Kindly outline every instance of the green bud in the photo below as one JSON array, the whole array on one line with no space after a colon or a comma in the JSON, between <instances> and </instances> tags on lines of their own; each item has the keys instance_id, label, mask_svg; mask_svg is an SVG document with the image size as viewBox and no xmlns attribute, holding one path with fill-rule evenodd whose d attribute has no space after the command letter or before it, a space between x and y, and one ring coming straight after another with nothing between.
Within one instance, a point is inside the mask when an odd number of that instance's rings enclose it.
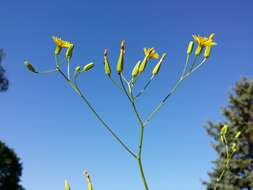
<instances>
[{"instance_id":1,"label":"green bud","mask_svg":"<svg viewBox=\"0 0 253 190\"><path fill-rule=\"evenodd\" d=\"M187 52L188 55L190 55L192 51L194 46L194 42L192 41L190 41L188 45Z\"/></svg>"},{"instance_id":2,"label":"green bud","mask_svg":"<svg viewBox=\"0 0 253 190\"><path fill-rule=\"evenodd\" d=\"M82 69L81 68L80 66L76 66L75 69L76 72L78 72Z\"/></svg>"},{"instance_id":3,"label":"green bud","mask_svg":"<svg viewBox=\"0 0 253 190\"><path fill-rule=\"evenodd\" d=\"M149 55L146 55L141 63L139 67L139 73L142 73L145 69L147 64L148 56Z\"/></svg>"},{"instance_id":4,"label":"green bud","mask_svg":"<svg viewBox=\"0 0 253 190\"><path fill-rule=\"evenodd\" d=\"M93 186L89 175L88 171L84 171L83 174L85 176L88 186L88 190L93 190Z\"/></svg>"},{"instance_id":5,"label":"green bud","mask_svg":"<svg viewBox=\"0 0 253 190\"><path fill-rule=\"evenodd\" d=\"M209 58L211 51L211 46L207 46L205 49L204 56L205 58Z\"/></svg>"},{"instance_id":6,"label":"green bud","mask_svg":"<svg viewBox=\"0 0 253 190\"><path fill-rule=\"evenodd\" d=\"M70 186L67 180L65 180L64 189L65 190L70 190Z\"/></svg>"},{"instance_id":7,"label":"green bud","mask_svg":"<svg viewBox=\"0 0 253 190\"><path fill-rule=\"evenodd\" d=\"M60 46L56 46L55 51L55 55L59 55L62 49Z\"/></svg>"},{"instance_id":8,"label":"green bud","mask_svg":"<svg viewBox=\"0 0 253 190\"><path fill-rule=\"evenodd\" d=\"M28 70L34 73L38 73L31 63L30 62L26 60L25 62L24 60L24 64Z\"/></svg>"},{"instance_id":9,"label":"green bud","mask_svg":"<svg viewBox=\"0 0 253 190\"><path fill-rule=\"evenodd\" d=\"M157 75L160 69L162 63L166 55L165 53L163 54L162 55L162 56L159 61L154 68L152 72L153 77L154 76Z\"/></svg>"},{"instance_id":10,"label":"green bud","mask_svg":"<svg viewBox=\"0 0 253 190\"><path fill-rule=\"evenodd\" d=\"M94 63L90 63L86 65L85 65L82 70L83 71L87 71L94 67Z\"/></svg>"},{"instance_id":11,"label":"green bud","mask_svg":"<svg viewBox=\"0 0 253 190\"><path fill-rule=\"evenodd\" d=\"M66 52L66 57L69 61L72 57L74 46L72 43L69 48L68 46L68 48Z\"/></svg>"},{"instance_id":12,"label":"green bud","mask_svg":"<svg viewBox=\"0 0 253 190\"><path fill-rule=\"evenodd\" d=\"M121 44L121 48L119 57L117 65L117 71L119 75L123 70L124 62L124 56L125 52L124 41L122 41Z\"/></svg>"},{"instance_id":13,"label":"green bud","mask_svg":"<svg viewBox=\"0 0 253 190\"><path fill-rule=\"evenodd\" d=\"M199 45L196 49L195 52L196 57L197 56L200 55L201 51L202 52L203 47Z\"/></svg>"},{"instance_id":14,"label":"green bud","mask_svg":"<svg viewBox=\"0 0 253 190\"><path fill-rule=\"evenodd\" d=\"M108 60L108 53L107 49L105 49L104 54L104 68L106 75L110 76L111 72L110 66Z\"/></svg>"},{"instance_id":15,"label":"green bud","mask_svg":"<svg viewBox=\"0 0 253 190\"><path fill-rule=\"evenodd\" d=\"M138 61L134 67L132 71L132 78L136 77L139 73L139 68L141 61Z\"/></svg>"}]
</instances>

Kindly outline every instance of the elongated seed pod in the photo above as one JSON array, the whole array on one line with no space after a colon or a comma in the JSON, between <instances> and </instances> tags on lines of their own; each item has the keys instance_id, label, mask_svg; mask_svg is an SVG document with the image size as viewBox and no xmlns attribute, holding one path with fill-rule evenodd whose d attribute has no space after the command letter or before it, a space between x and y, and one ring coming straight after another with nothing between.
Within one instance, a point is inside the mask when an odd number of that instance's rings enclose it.
<instances>
[{"instance_id":1,"label":"elongated seed pod","mask_svg":"<svg viewBox=\"0 0 253 190\"><path fill-rule=\"evenodd\" d=\"M141 61L138 61L134 67L132 71L132 78L136 77L139 73L139 68Z\"/></svg>"},{"instance_id":2,"label":"elongated seed pod","mask_svg":"<svg viewBox=\"0 0 253 190\"><path fill-rule=\"evenodd\" d=\"M105 49L104 54L104 68L106 75L110 76L111 72L111 70L108 60L108 53L107 49Z\"/></svg>"},{"instance_id":3,"label":"elongated seed pod","mask_svg":"<svg viewBox=\"0 0 253 190\"><path fill-rule=\"evenodd\" d=\"M70 186L67 180L65 180L64 186L64 190L70 190Z\"/></svg>"},{"instance_id":4,"label":"elongated seed pod","mask_svg":"<svg viewBox=\"0 0 253 190\"><path fill-rule=\"evenodd\" d=\"M28 70L34 73L38 73L31 63L30 62L26 60L25 62L24 60L24 64Z\"/></svg>"},{"instance_id":5,"label":"elongated seed pod","mask_svg":"<svg viewBox=\"0 0 253 190\"><path fill-rule=\"evenodd\" d=\"M166 55L165 53L163 54L162 55L162 56L159 61L154 68L152 72L153 77L154 76L157 75L160 69L162 63Z\"/></svg>"},{"instance_id":6,"label":"elongated seed pod","mask_svg":"<svg viewBox=\"0 0 253 190\"><path fill-rule=\"evenodd\" d=\"M83 71L87 71L94 67L94 63L90 63L86 65L85 65L82 70Z\"/></svg>"},{"instance_id":7,"label":"elongated seed pod","mask_svg":"<svg viewBox=\"0 0 253 190\"><path fill-rule=\"evenodd\" d=\"M188 45L187 52L187 53L189 56L192 52L194 46L194 42L192 41L190 41Z\"/></svg>"},{"instance_id":8,"label":"elongated seed pod","mask_svg":"<svg viewBox=\"0 0 253 190\"><path fill-rule=\"evenodd\" d=\"M211 51L211 46L207 46L205 49L204 56L205 58L209 58Z\"/></svg>"},{"instance_id":9,"label":"elongated seed pod","mask_svg":"<svg viewBox=\"0 0 253 190\"><path fill-rule=\"evenodd\" d=\"M93 186L89 175L88 171L84 171L83 174L85 176L88 186L88 190L93 190Z\"/></svg>"},{"instance_id":10,"label":"elongated seed pod","mask_svg":"<svg viewBox=\"0 0 253 190\"><path fill-rule=\"evenodd\" d=\"M121 45L120 53L117 65L117 71L119 75L123 70L124 64L124 56L125 52L124 41L123 42L122 40Z\"/></svg>"}]
</instances>

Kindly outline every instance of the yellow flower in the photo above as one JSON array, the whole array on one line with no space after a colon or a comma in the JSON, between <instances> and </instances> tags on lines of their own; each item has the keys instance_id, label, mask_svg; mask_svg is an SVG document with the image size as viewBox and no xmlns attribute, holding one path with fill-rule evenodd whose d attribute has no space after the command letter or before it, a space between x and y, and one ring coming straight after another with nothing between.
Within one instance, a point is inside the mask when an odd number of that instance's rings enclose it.
<instances>
[{"instance_id":1,"label":"yellow flower","mask_svg":"<svg viewBox=\"0 0 253 190\"><path fill-rule=\"evenodd\" d=\"M155 49L153 48L144 48L144 53L147 57L147 59L158 59L159 58L159 54L155 52Z\"/></svg>"},{"instance_id":2,"label":"yellow flower","mask_svg":"<svg viewBox=\"0 0 253 190\"><path fill-rule=\"evenodd\" d=\"M215 34L213 33L207 38L208 37L204 37L197 35L193 35L193 39L196 41L199 46L203 47L203 46L207 47L208 46L213 46L217 44L214 42L213 43L213 39Z\"/></svg>"},{"instance_id":3,"label":"yellow flower","mask_svg":"<svg viewBox=\"0 0 253 190\"><path fill-rule=\"evenodd\" d=\"M195 55L198 56L202 51L203 47L206 47L205 56L207 59L210 56L211 46L217 45L216 44L213 40L213 39L215 35L213 32L207 39L207 37L203 37L198 35L193 35L193 39L195 40L198 45L198 46L195 51Z\"/></svg>"},{"instance_id":4,"label":"yellow flower","mask_svg":"<svg viewBox=\"0 0 253 190\"><path fill-rule=\"evenodd\" d=\"M157 59L159 58L159 54L157 52L156 53L154 48L153 48L144 48L144 52L145 56L139 67L139 73L141 73L145 70L147 63L148 60L153 59Z\"/></svg>"},{"instance_id":5,"label":"yellow flower","mask_svg":"<svg viewBox=\"0 0 253 190\"><path fill-rule=\"evenodd\" d=\"M52 39L55 43L57 47L62 48L68 48L72 46L73 46L73 44L67 41L62 40L62 39L55 36L52 36Z\"/></svg>"}]
</instances>

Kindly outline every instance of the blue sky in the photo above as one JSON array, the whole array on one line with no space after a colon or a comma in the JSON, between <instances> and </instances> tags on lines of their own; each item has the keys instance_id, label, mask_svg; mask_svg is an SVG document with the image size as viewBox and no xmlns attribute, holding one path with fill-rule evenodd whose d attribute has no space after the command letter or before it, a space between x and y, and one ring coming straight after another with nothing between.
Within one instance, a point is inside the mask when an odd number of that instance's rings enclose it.
<instances>
[{"instance_id":1,"label":"blue sky","mask_svg":"<svg viewBox=\"0 0 253 190\"><path fill-rule=\"evenodd\" d=\"M80 85L99 112L112 127L133 149L137 150L139 128L126 98L114 88L103 72L103 49L108 48L112 67L115 68L121 39L126 40L126 56L125 73L128 77L132 68L143 55L143 47L155 47L159 53L166 52L167 58L157 78L137 104L144 116L149 113L175 82L183 67L187 43L194 32L205 35L215 32L218 46L214 48L212 55L204 67L183 84L146 129L143 150L143 161L150 189L185 189L189 190L204 189L199 179L208 179L206 172L211 170L211 161L217 157L210 145L210 140L203 127L208 120L222 121L221 107L226 105L228 92L242 76L252 77L253 73L252 65L253 1L247 0L202 1L198 0L186 1L179 0L133 1L96 1L78 0L74 1L56 0L33 1L29 0L17 1L10 0L1 2L0 13L1 23L0 47L4 49L7 55L3 63L11 84L8 92L0 95L0 113L1 117L0 138L16 151L23 163L22 185L29 190L62 189L65 177L69 180L73 189L85 189L86 184L82 176L82 169L89 170L96 189L126 190L131 189L143 189L136 162L101 128L95 118L82 103L80 99L67 85L59 75L38 76L27 72L23 65L23 60L28 59L40 70L54 68L54 45L50 37L55 34L76 44L72 65L95 62L95 69L80 79ZM143 76L138 87L148 78L152 68L150 66Z\"/></svg>"}]
</instances>

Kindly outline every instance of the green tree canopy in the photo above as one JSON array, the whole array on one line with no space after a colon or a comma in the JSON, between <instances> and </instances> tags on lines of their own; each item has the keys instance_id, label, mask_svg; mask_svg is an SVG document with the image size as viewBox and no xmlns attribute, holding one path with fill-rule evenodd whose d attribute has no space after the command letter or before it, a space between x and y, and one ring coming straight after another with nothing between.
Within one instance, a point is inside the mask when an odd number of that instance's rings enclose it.
<instances>
[{"instance_id":1,"label":"green tree canopy","mask_svg":"<svg viewBox=\"0 0 253 190\"><path fill-rule=\"evenodd\" d=\"M2 60L4 56L4 52L1 48L0 51L0 92L6 91L8 88L9 82L5 75L5 71L2 65L1 64Z\"/></svg>"},{"instance_id":2,"label":"green tree canopy","mask_svg":"<svg viewBox=\"0 0 253 190\"><path fill-rule=\"evenodd\" d=\"M210 178L209 182L204 182L208 190L253 190L253 80L243 78L238 82L237 82L233 91L228 97L229 102L228 106L223 109L223 114L226 119L224 122L215 123L213 122L209 122L206 128L209 135L214 138L215 142L212 142L212 146L218 154L217 160L213 162L214 166L213 170L208 173ZM224 129L226 128L225 135L224 134Z\"/></svg>"},{"instance_id":3,"label":"green tree canopy","mask_svg":"<svg viewBox=\"0 0 253 190\"><path fill-rule=\"evenodd\" d=\"M14 151L7 147L4 143L0 141L0 190L24 190L24 189L20 184L19 186L20 179L22 172L22 166L19 159L15 153Z\"/></svg>"}]
</instances>

